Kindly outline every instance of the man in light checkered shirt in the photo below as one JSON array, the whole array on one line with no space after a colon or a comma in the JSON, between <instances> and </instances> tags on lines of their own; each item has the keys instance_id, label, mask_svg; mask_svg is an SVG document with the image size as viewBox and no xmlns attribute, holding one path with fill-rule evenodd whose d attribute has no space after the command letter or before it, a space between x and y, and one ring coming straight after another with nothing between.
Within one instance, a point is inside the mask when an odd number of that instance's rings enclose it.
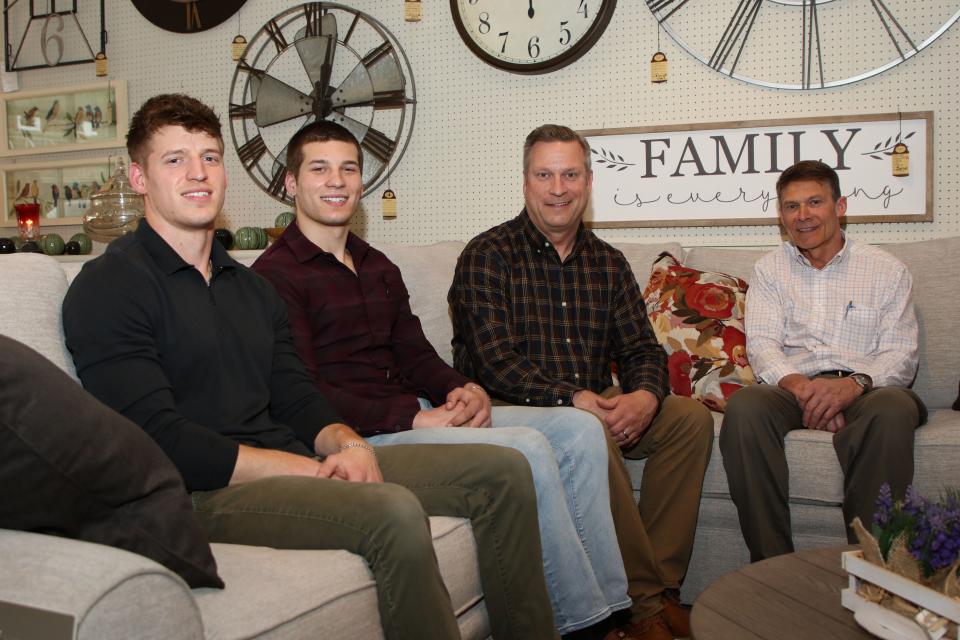
<instances>
[{"instance_id":1,"label":"man in light checkered shirt","mask_svg":"<svg viewBox=\"0 0 960 640\"><path fill-rule=\"evenodd\" d=\"M802 161L783 171L777 183L779 219L790 241L758 260L746 299L746 331L748 358L761 384L743 388L729 399L720 437L720 446L733 500L737 506L742 533L754 561L793 551L788 494L788 471L783 439L789 431L803 428L830 432L844 476L843 514L850 542L856 541L849 524L857 515L869 527L880 485L889 482L895 498L902 496L913 477L913 431L927 419L922 401L907 387L915 376L918 362L918 325L911 297L912 278L902 263L881 249L852 241L839 227L847 206L835 171L820 161Z\"/></svg>"}]
</instances>

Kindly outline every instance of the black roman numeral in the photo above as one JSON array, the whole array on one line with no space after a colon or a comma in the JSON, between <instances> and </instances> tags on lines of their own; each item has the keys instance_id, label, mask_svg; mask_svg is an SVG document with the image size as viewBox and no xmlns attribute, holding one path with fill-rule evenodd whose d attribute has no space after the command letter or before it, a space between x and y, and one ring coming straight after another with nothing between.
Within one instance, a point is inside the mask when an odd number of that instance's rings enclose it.
<instances>
[{"instance_id":1,"label":"black roman numeral","mask_svg":"<svg viewBox=\"0 0 960 640\"><path fill-rule=\"evenodd\" d=\"M739 4L714 52L709 61L709 65L716 70L720 71L736 46L737 52L728 72L729 76L733 74L753 26L762 4L763 0L740 0Z\"/></svg>"},{"instance_id":2,"label":"black roman numeral","mask_svg":"<svg viewBox=\"0 0 960 640\"><path fill-rule=\"evenodd\" d=\"M286 168L283 164L277 163L278 167L273 174L267 191L273 196L285 200L289 199L285 187L285 182Z\"/></svg>"},{"instance_id":3,"label":"black roman numeral","mask_svg":"<svg viewBox=\"0 0 960 640\"><path fill-rule=\"evenodd\" d=\"M257 135L239 148L238 153L241 162L248 171L258 163L259 159L263 156L267 149L266 145L261 136Z\"/></svg>"},{"instance_id":4,"label":"black roman numeral","mask_svg":"<svg viewBox=\"0 0 960 640\"><path fill-rule=\"evenodd\" d=\"M275 20L271 19L264 27L267 33L277 48L278 53L282 52L287 48L288 44L283 34L281 29Z\"/></svg>"},{"instance_id":5,"label":"black roman numeral","mask_svg":"<svg viewBox=\"0 0 960 640\"><path fill-rule=\"evenodd\" d=\"M229 117L235 119L255 118L256 114L256 103L251 103L239 105L230 102L229 107Z\"/></svg>"},{"instance_id":6,"label":"black roman numeral","mask_svg":"<svg viewBox=\"0 0 960 640\"><path fill-rule=\"evenodd\" d=\"M198 2L194 1L185 4L186 18L186 31L195 31L203 29L198 7Z\"/></svg>"},{"instance_id":7,"label":"black roman numeral","mask_svg":"<svg viewBox=\"0 0 960 640\"><path fill-rule=\"evenodd\" d=\"M362 141L361 145L364 149L377 158L380 162L385 164L392 155L396 145L394 140L389 138L381 132L375 129L371 128L367 132Z\"/></svg>"},{"instance_id":8,"label":"black roman numeral","mask_svg":"<svg viewBox=\"0 0 960 640\"><path fill-rule=\"evenodd\" d=\"M306 21L305 34L308 37L321 35L321 21L322 13L320 7L320 3L316 2L309 2L303 6Z\"/></svg>"}]
</instances>

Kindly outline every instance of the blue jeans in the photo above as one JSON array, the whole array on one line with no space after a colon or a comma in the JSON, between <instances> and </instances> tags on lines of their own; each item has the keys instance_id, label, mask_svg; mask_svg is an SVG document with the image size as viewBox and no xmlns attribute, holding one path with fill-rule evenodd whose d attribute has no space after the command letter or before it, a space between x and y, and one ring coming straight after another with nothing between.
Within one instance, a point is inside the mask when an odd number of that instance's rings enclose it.
<instances>
[{"instance_id":1,"label":"blue jeans","mask_svg":"<svg viewBox=\"0 0 960 640\"><path fill-rule=\"evenodd\" d=\"M481 443L509 447L520 451L530 464L536 491L545 576L558 631L563 634L588 626L630 605L625 574L610 510L607 451L602 425L593 415L578 409L566 407L551 408L500 406L492 410L493 429L461 428L428 428L374 436L367 439L376 446L396 444L454 444ZM420 400L425 409L431 406L426 400Z\"/></svg>"}]
</instances>

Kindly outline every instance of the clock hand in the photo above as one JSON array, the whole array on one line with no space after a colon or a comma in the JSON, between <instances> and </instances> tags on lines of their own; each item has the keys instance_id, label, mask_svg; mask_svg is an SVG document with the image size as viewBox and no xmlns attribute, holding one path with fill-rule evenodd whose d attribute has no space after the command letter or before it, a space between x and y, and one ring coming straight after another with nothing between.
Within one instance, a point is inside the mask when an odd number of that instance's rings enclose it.
<instances>
[{"instance_id":1,"label":"clock hand","mask_svg":"<svg viewBox=\"0 0 960 640\"><path fill-rule=\"evenodd\" d=\"M332 14L325 14L319 22L319 35L314 35L316 31L308 32L306 27L297 32L296 36L295 45L306 73L314 89L315 111L318 118L324 117L330 110L329 97L330 85L337 42L337 29L336 16Z\"/></svg>"},{"instance_id":2,"label":"clock hand","mask_svg":"<svg viewBox=\"0 0 960 640\"><path fill-rule=\"evenodd\" d=\"M529 18L534 18L535 12L535 11L533 7L533 0L529 0L529 8L527 13Z\"/></svg>"}]
</instances>

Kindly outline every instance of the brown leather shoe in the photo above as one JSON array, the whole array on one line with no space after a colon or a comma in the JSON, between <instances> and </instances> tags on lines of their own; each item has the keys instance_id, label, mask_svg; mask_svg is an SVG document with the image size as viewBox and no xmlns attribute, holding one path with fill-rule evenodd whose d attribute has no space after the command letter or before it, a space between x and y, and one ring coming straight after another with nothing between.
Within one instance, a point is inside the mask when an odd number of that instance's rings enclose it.
<instances>
[{"instance_id":1,"label":"brown leather shoe","mask_svg":"<svg viewBox=\"0 0 960 640\"><path fill-rule=\"evenodd\" d=\"M632 638L636 640L674 640L674 634L670 629L662 612L646 618L642 618L639 622L632 622L624 625L619 629L625 633L627 638Z\"/></svg>"},{"instance_id":2,"label":"brown leather shoe","mask_svg":"<svg viewBox=\"0 0 960 640\"><path fill-rule=\"evenodd\" d=\"M679 598L679 594L673 590L666 590L662 597L662 603L664 607L662 614L671 632L679 637L689 637L691 632L690 628L689 611L681 605Z\"/></svg>"}]
</instances>

